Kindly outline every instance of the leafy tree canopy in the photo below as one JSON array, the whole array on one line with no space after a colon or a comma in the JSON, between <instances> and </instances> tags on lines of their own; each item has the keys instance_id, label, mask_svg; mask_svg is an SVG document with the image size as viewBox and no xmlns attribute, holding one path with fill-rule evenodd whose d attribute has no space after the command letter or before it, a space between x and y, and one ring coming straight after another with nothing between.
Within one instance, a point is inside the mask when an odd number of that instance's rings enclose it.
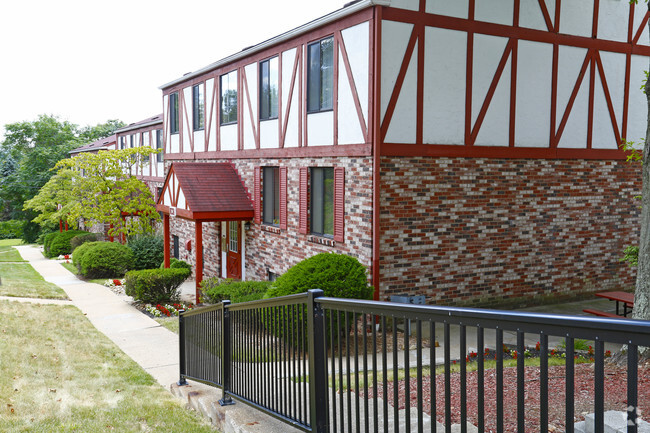
<instances>
[{"instance_id":1,"label":"leafy tree canopy","mask_svg":"<svg viewBox=\"0 0 650 433\"><path fill-rule=\"evenodd\" d=\"M128 236L153 232L151 222L159 219L152 194L146 185L135 177L136 167L151 154L158 151L148 147L125 149L100 152L96 154L87 153L59 161L55 167L56 173L35 197L25 203L25 210L32 210L39 214L33 221L43 224L61 219L74 226L79 219L101 222L112 225L108 235L117 236L124 234ZM137 218L123 218L137 215Z\"/></svg>"},{"instance_id":2,"label":"leafy tree canopy","mask_svg":"<svg viewBox=\"0 0 650 433\"><path fill-rule=\"evenodd\" d=\"M118 120L110 120L105 123L81 128L67 121L61 121L56 116L42 115L36 120L19 122L5 125L5 138L0 144L0 219L32 219L33 215L23 210L24 202L34 197L41 187L43 187L54 174L51 170L57 162L69 156L69 151L82 145L110 135L125 124Z\"/></svg>"}]
</instances>

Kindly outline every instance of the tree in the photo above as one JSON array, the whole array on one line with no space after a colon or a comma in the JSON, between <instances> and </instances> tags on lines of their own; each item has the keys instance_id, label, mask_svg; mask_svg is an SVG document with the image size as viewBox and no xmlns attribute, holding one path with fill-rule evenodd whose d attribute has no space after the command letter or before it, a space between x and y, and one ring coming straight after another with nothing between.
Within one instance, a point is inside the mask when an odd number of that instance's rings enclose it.
<instances>
[{"instance_id":1,"label":"tree","mask_svg":"<svg viewBox=\"0 0 650 433\"><path fill-rule=\"evenodd\" d=\"M636 319L641 319L650 320L650 145L649 141L650 137L650 81L646 80L645 85L645 93L648 99L648 121L646 135L643 148L642 165L641 224L641 231L639 245L637 273L635 292L634 306L632 317ZM636 4L639 0L632 0L630 1ZM649 0L645 0L647 4Z\"/></svg>"},{"instance_id":2,"label":"tree","mask_svg":"<svg viewBox=\"0 0 650 433\"><path fill-rule=\"evenodd\" d=\"M58 161L68 156L68 152L76 146L77 126L66 121L62 122L53 116L40 115L38 120L31 122L21 122L5 125L5 139L0 145L0 170L2 174L0 181L0 200L3 204L3 216L7 218L26 219L23 210L23 203L34 196L53 174L50 170Z\"/></svg>"},{"instance_id":3,"label":"tree","mask_svg":"<svg viewBox=\"0 0 650 433\"><path fill-rule=\"evenodd\" d=\"M135 148L100 152L96 154L84 153L76 157L59 161L55 167L56 173L34 198L25 203L25 209L32 209L40 214L33 220L42 223L61 220L74 224L81 219L111 224L108 234L112 236L143 234L153 232L151 221L159 220L152 194L146 185L135 177L136 167L152 153L157 151L149 147Z\"/></svg>"}]
</instances>

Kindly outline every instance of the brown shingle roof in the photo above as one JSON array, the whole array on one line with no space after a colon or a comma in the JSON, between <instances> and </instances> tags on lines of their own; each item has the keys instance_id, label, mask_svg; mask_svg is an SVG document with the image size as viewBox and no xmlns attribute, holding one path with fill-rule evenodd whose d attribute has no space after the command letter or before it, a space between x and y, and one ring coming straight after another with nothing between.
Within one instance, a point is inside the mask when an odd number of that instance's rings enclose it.
<instances>
[{"instance_id":1,"label":"brown shingle roof","mask_svg":"<svg viewBox=\"0 0 650 433\"><path fill-rule=\"evenodd\" d=\"M244 220L253 218L253 205L247 191L234 167L230 164L224 163L182 163L176 162L170 168L163 189L167 188L172 175L176 176L178 184L184 195L189 212L181 209L177 210L179 216L194 220L208 221L229 220ZM163 194L159 199L158 209L164 212L170 209L162 204Z\"/></svg>"}]
</instances>

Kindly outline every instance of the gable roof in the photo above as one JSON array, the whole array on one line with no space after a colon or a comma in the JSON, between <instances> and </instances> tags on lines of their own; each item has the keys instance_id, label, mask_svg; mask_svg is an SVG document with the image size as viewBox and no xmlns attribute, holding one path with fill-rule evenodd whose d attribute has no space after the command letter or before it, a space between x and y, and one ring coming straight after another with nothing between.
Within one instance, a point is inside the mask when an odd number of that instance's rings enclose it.
<instances>
[{"instance_id":1,"label":"gable roof","mask_svg":"<svg viewBox=\"0 0 650 433\"><path fill-rule=\"evenodd\" d=\"M237 172L231 164L225 163L190 163L176 162L171 165L156 206L158 210L164 213L196 221L212 221L245 220L252 219L254 214L253 207L250 197Z\"/></svg>"},{"instance_id":2,"label":"gable roof","mask_svg":"<svg viewBox=\"0 0 650 433\"><path fill-rule=\"evenodd\" d=\"M123 134L123 133L151 126L160 125L162 126L163 120L163 114L161 113L143 120L136 122L130 124L115 131L116 134Z\"/></svg>"},{"instance_id":3,"label":"gable roof","mask_svg":"<svg viewBox=\"0 0 650 433\"><path fill-rule=\"evenodd\" d=\"M97 140L74 149L68 152L72 155L85 152L92 152L96 153L100 150L108 150L115 149L116 140L116 134L111 135L111 136Z\"/></svg>"}]
</instances>

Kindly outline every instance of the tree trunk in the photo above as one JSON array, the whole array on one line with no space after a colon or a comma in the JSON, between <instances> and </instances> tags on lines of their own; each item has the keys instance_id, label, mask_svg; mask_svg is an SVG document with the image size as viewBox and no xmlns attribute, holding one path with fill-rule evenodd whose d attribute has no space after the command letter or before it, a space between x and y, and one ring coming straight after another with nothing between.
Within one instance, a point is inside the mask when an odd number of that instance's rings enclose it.
<instances>
[{"instance_id":1,"label":"tree trunk","mask_svg":"<svg viewBox=\"0 0 650 433\"><path fill-rule=\"evenodd\" d=\"M640 319L650 320L650 146L649 142L650 138L650 79L645 83L645 91L648 102L648 117L646 136L643 152L642 177L642 200L641 223L641 232L640 236L638 262L633 315L633 318Z\"/></svg>"}]
</instances>

